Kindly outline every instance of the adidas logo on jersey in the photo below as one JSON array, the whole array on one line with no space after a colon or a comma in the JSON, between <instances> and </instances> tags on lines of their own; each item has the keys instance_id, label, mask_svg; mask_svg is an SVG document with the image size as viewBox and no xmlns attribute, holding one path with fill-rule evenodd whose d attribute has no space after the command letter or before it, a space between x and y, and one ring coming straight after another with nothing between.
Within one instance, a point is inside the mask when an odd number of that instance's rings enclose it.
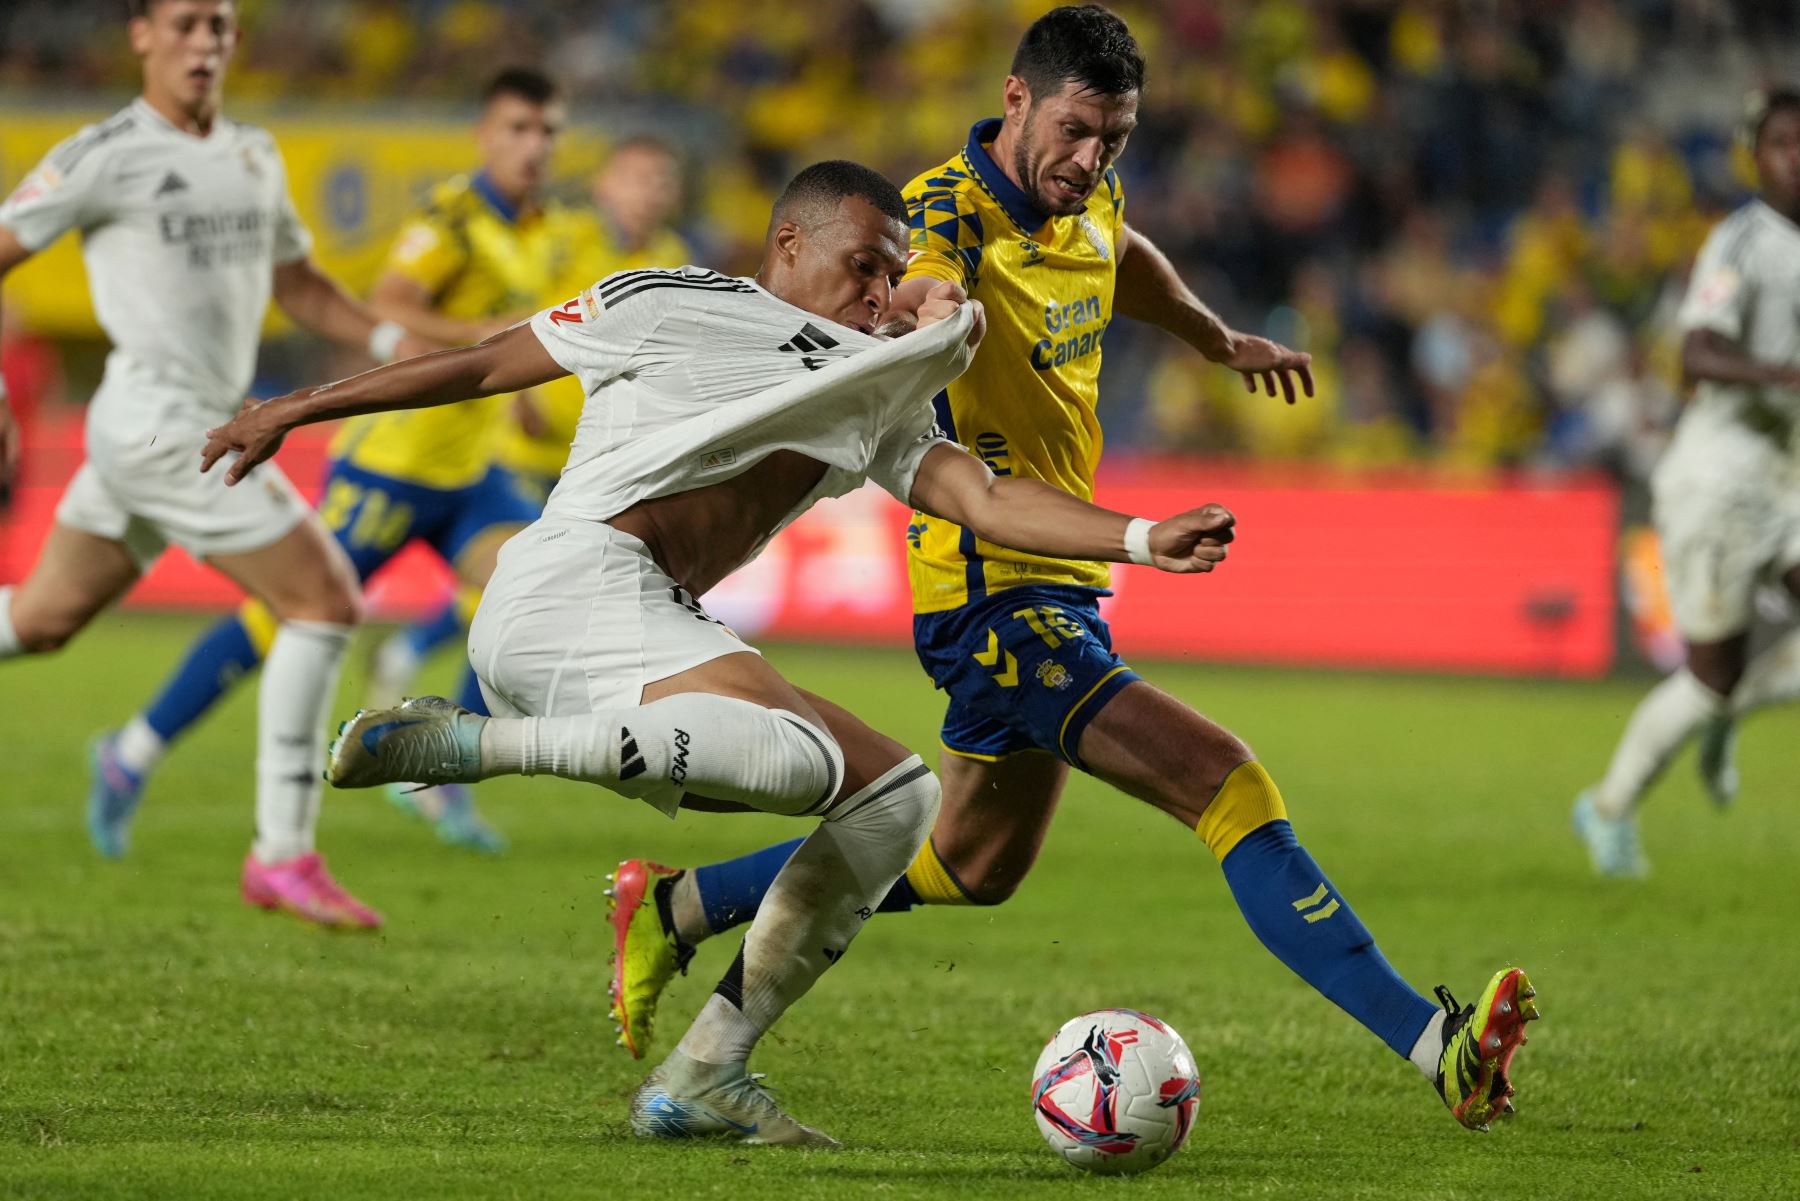
<instances>
[{"instance_id":1,"label":"adidas logo on jersey","mask_svg":"<svg viewBox=\"0 0 1800 1201\"><path fill-rule=\"evenodd\" d=\"M647 770L647 764L639 749L638 744L628 728L622 727L618 777L621 782L633 779Z\"/></svg>"},{"instance_id":2,"label":"adidas logo on jersey","mask_svg":"<svg viewBox=\"0 0 1800 1201\"><path fill-rule=\"evenodd\" d=\"M153 195L153 200L168 195L189 190L189 184L176 172L170 171L163 179Z\"/></svg>"},{"instance_id":3,"label":"adidas logo on jersey","mask_svg":"<svg viewBox=\"0 0 1800 1201\"><path fill-rule=\"evenodd\" d=\"M801 354L801 363L810 370L818 370L827 364L827 360L813 357L812 351L835 349L840 344L809 322L802 326L802 330L780 346L779 351Z\"/></svg>"}]
</instances>

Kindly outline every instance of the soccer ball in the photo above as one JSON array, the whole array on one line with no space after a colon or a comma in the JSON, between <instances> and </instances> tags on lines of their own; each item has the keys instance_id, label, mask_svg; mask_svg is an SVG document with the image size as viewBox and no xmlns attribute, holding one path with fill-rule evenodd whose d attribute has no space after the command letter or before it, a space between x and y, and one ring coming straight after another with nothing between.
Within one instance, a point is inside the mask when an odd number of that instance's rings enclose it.
<instances>
[{"instance_id":1,"label":"soccer ball","mask_svg":"<svg viewBox=\"0 0 1800 1201\"><path fill-rule=\"evenodd\" d=\"M1132 1009L1105 1009L1085 1014L1066 1022L1040 1053L1033 1073L1032 1106L1039 1130L1052 1148L1074 1166L1104 1174L1130 1174L1148 1170L1175 1154L1189 1134L1199 1102L1200 1081L1194 1059L1184 1040L1164 1021Z\"/></svg>"}]
</instances>

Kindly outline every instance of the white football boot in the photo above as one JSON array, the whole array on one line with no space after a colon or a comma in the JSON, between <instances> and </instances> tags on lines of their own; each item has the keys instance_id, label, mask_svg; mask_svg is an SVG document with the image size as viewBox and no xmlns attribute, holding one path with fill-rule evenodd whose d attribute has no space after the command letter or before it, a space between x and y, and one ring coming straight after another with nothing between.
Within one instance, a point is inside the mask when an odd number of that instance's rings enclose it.
<instances>
[{"instance_id":1,"label":"white football boot","mask_svg":"<svg viewBox=\"0 0 1800 1201\"><path fill-rule=\"evenodd\" d=\"M775 1145L828 1150L841 1149L841 1144L829 1136L795 1121L777 1105L759 1074L749 1074L743 1064L714 1065L692 1059L676 1049L637 1089L630 1102L630 1119L633 1132L642 1137L677 1139L726 1138L753 1145Z\"/></svg>"}]
</instances>

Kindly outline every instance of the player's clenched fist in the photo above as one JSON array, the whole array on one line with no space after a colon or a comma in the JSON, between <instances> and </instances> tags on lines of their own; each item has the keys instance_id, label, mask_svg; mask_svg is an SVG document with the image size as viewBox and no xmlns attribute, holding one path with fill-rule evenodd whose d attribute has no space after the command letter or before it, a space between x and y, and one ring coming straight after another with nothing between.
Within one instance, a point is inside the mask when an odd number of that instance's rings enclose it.
<instances>
[{"instance_id":1,"label":"player's clenched fist","mask_svg":"<svg viewBox=\"0 0 1800 1201\"><path fill-rule=\"evenodd\" d=\"M952 317L963 304L973 304L974 323L967 341L971 348L978 346L985 332L985 310L979 301L971 301L962 287L953 282L945 281L934 286L917 310L917 328L922 328Z\"/></svg>"},{"instance_id":2,"label":"player's clenched fist","mask_svg":"<svg viewBox=\"0 0 1800 1201\"><path fill-rule=\"evenodd\" d=\"M1209 572L1227 557L1226 545L1235 538L1235 516L1222 505L1209 504L1156 523L1149 532L1149 544L1155 567L1162 570L1177 573Z\"/></svg>"}]
</instances>

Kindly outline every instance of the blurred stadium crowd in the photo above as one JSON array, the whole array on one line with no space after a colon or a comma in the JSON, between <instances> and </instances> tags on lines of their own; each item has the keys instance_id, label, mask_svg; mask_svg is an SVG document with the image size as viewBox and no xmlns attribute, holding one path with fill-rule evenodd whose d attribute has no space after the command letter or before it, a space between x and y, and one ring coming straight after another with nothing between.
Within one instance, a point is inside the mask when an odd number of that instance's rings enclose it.
<instances>
[{"instance_id":1,"label":"blurred stadium crowd","mask_svg":"<svg viewBox=\"0 0 1800 1201\"><path fill-rule=\"evenodd\" d=\"M1800 76L1800 6L1785 0L1168 0L1114 5L1144 44L1151 71L1140 127L1123 159L1128 218L1163 245L1204 297L1236 323L1313 351L1321 401L1284 412L1153 332L1121 325L1110 337L1106 389L1111 445L1377 466L1429 461L1465 467L1600 465L1630 480L1647 471L1678 406L1671 314L1688 262L1712 220L1746 194L1747 176L1730 138L1747 87ZM683 230L716 266L751 269L769 198L796 166L830 155L866 160L903 182L962 143L970 122L993 112L1013 45L1044 0L679 0L308 0L240 0L247 38L228 83L228 103L264 110L324 102L391 109L400 102L466 111L478 80L502 63L541 63L567 87L577 122L623 133L655 129L683 148L691 174ZM118 0L10 0L0 8L0 99L131 90L137 75L121 36L94 36L120 17Z\"/></svg>"}]
</instances>

